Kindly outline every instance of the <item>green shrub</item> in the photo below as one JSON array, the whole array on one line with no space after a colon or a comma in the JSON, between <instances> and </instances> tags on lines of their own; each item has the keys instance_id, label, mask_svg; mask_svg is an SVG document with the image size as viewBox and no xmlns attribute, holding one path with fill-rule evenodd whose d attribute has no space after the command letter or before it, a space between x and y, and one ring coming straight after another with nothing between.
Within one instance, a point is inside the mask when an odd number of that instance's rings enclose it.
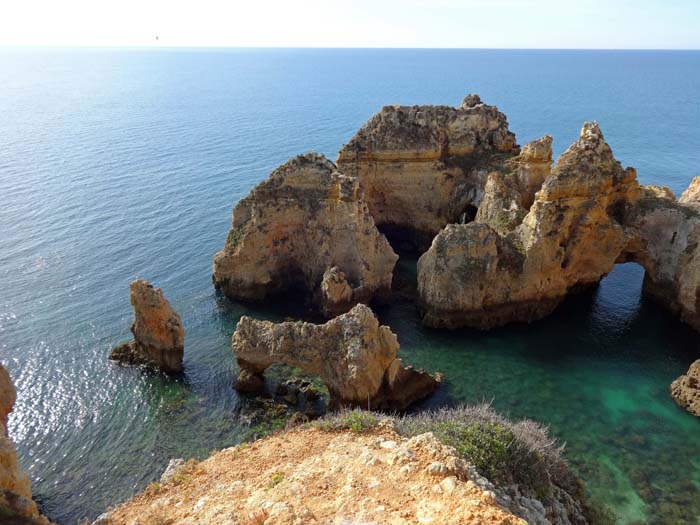
<instances>
[{"instance_id":1,"label":"green shrub","mask_svg":"<svg viewBox=\"0 0 700 525\"><path fill-rule=\"evenodd\" d=\"M333 413L313 422L309 423L310 427L317 428L326 431L337 431L348 430L359 433L372 429L378 426L382 419L389 419L386 417L382 417L374 413L358 409L350 410L345 409L335 413Z\"/></svg>"}]
</instances>

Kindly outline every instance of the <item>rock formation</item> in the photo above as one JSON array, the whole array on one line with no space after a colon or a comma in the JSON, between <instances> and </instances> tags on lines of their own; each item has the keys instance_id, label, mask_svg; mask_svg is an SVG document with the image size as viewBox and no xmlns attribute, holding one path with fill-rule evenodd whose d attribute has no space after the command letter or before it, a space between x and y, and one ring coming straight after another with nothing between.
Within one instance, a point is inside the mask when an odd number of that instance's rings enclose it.
<instances>
[{"instance_id":1,"label":"rock formation","mask_svg":"<svg viewBox=\"0 0 700 525\"><path fill-rule=\"evenodd\" d=\"M580 137L560 158L547 175L548 140L533 146L534 155L522 153L515 171L532 172L534 168L521 166L536 159L538 174L547 176L528 210L520 179L500 173L492 177L487 185L488 193L474 223L449 225L435 237L431 247L418 262L418 288L426 325L446 327L468 326L488 328L514 321L531 321L549 314L569 292L596 283L611 270L616 263L634 261L646 268L645 290L693 326L700 329L700 318L696 309L696 298L700 289L700 259L697 248L700 237L700 215L686 202L677 203L667 188L639 186L633 168L625 169L616 161L597 124L584 124ZM521 221L518 217L525 208L526 212ZM512 180L516 191L506 182Z\"/></svg>"},{"instance_id":2,"label":"rock formation","mask_svg":"<svg viewBox=\"0 0 700 525\"><path fill-rule=\"evenodd\" d=\"M7 420L16 400L16 395L8 371L0 363L0 522L19 525L45 525L49 522L41 515L33 501L28 477L19 467L16 451L9 437L7 427Z\"/></svg>"},{"instance_id":3,"label":"rock formation","mask_svg":"<svg viewBox=\"0 0 700 525\"><path fill-rule=\"evenodd\" d=\"M341 150L337 161L339 169L349 175L356 176L364 192L366 202L378 227L388 235L408 242L420 249L427 247L434 236L448 224L472 219L481 201L489 173L500 169L504 161L518 154L519 150L513 134L509 131L506 116L495 107L483 104L477 95L468 95L458 108L443 106L387 106L373 116Z\"/></svg>"},{"instance_id":4,"label":"rock formation","mask_svg":"<svg viewBox=\"0 0 700 525\"><path fill-rule=\"evenodd\" d=\"M180 317L164 297L161 289L155 288L145 280L135 280L130 286L130 300L134 310L134 321L131 328L135 340L118 345L110 354L111 359L132 364L146 364L154 366L168 372L180 372L182 368L184 345L184 330Z\"/></svg>"},{"instance_id":5,"label":"rock formation","mask_svg":"<svg viewBox=\"0 0 700 525\"><path fill-rule=\"evenodd\" d=\"M151 487L106 515L101 525L118 525L167 523L171 525L205 524L209 525L256 524L298 525L355 524L363 523L405 525L419 523L447 524L525 525L526 521L513 514L500 503L489 482L458 456L453 449L442 444L430 433L407 439L387 428L363 433L331 432L313 429L287 431L253 443L220 451L201 463L189 462L181 467L181 480L176 479ZM529 523L549 524L542 511L542 520ZM436 464L445 467L441 472L434 472Z\"/></svg>"},{"instance_id":6,"label":"rock formation","mask_svg":"<svg viewBox=\"0 0 700 525\"><path fill-rule=\"evenodd\" d=\"M298 290L310 297L321 312L329 316L345 311L358 302L366 302L390 293L392 273L397 257L383 235L379 233L364 201L356 178L341 174L334 164L321 155L307 154L293 159L277 169L238 203L233 212L233 223L225 247L214 256L213 277L216 286L229 298L259 302L274 294Z\"/></svg>"},{"instance_id":7,"label":"rock formation","mask_svg":"<svg viewBox=\"0 0 700 525\"><path fill-rule=\"evenodd\" d=\"M264 385L262 374L271 364L282 363L299 367L309 373L318 375L326 384L330 393L332 406L361 406L366 408L403 410L412 403L428 396L437 386L440 379L401 364L401 360L396 357L399 347L396 337L387 326L381 326L368 306L358 304L349 312L320 325L303 322L285 322L277 324L267 321L258 321L245 316L241 318L232 339L233 351L241 371L236 386L241 391L257 391Z\"/></svg>"},{"instance_id":8,"label":"rock formation","mask_svg":"<svg viewBox=\"0 0 700 525\"><path fill-rule=\"evenodd\" d=\"M687 373L679 377L671 384L670 389L671 395L678 405L694 415L700 417L700 360L696 360L691 365Z\"/></svg>"}]
</instances>

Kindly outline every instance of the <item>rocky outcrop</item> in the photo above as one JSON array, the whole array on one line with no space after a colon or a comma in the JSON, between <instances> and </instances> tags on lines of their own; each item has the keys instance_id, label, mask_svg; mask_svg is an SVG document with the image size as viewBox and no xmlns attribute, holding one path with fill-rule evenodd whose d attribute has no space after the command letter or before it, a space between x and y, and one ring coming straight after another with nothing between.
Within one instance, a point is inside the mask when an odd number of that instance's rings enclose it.
<instances>
[{"instance_id":1,"label":"rocky outcrop","mask_svg":"<svg viewBox=\"0 0 700 525\"><path fill-rule=\"evenodd\" d=\"M674 380L670 387L670 392L672 397L678 405L694 415L700 417L700 360L696 360L691 365L687 373Z\"/></svg>"},{"instance_id":2,"label":"rocky outcrop","mask_svg":"<svg viewBox=\"0 0 700 525\"><path fill-rule=\"evenodd\" d=\"M321 155L307 154L293 159L277 169L234 208L232 227L225 246L214 258L213 277L216 286L230 298L258 302L272 295L300 289L321 312L329 316L345 311L357 303L383 297L390 293L393 267L398 259L384 236L379 233L364 201L356 178L340 173L334 164Z\"/></svg>"},{"instance_id":3,"label":"rocky outcrop","mask_svg":"<svg viewBox=\"0 0 700 525\"><path fill-rule=\"evenodd\" d=\"M258 321L245 316L241 318L232 339L233 352L241 371L236 386L239 390L248 392L258 390L264 385L262 374L270 366L279 363L300 367L306 372L318 375L328 387L332 407L347 406L361 406L366 408L403 410L412 403L429 395L437 387L439 379L409 367L404 367L396 356L399 348L396 337L387 326L381 326L371 310L363 304L358 304L349 312L320 325L304 322L285 322L277 324L267 321Z\"/></svg>"},{"instance_id":4,"label":"rocky outcrop","mask_svg":"<svg viewBox=\"0 0 700 525\"><path fill-rule=\"evenodd\" d=\"M696 328L700 328L696 299L700 290L700 257L698 253L700 226L697 212L685 202L677 202L666 188L639 186L633 168L625 169L616 161L597 124L585 124L579 139L560 158L545 180L527 213L519 224L515 215L510 222L494 219L506 206L499 204L477 214L479 221L464 225L450 225L440 233L418 263L418 288L426 325L447 327L468 326L488 328L514 321L531 321L549 314L569 292L598 282L616 263L634 261L646 268L645 290ZM507 190L493 191L493 202L509 202L499 196ZM541 144L539 158L547 159L546 144ZM516 201L511 208L517 211L523 206ZM538 166L546 173L545 161Z\"/></svg>"},{"instance_id":5,"label":"rocky outcrop","mask_svg":"<svg viewBox=\"0 0 700 525\"><path fill-rule=\"evenodd\" d=\"M446 524L478 523L484 525L525 525L526 521L511 513L498 502L487 481L449 447L444 446L431 434L423 434L409 439L396 434L389 428L362 433L330 432L314 429L288 431L247 445L223 450L201 463L192 462L182 467L182 479L147 488L143 493L109 513L108 525L124 525L135 523L165 523L176 525L203 523L213 525L274 523L280 525L348 523L405 524L423 523Z\"/></svg>"},{"instance_id":6,"label":"rocky outcrop","mask_svg":"<svg viewBox=\"0 0 700 525\"><path fill-rule=\"evenodd\" d=\"M16 452L8 434L7 425L8 416L13 408L16 399L16 395L8 371L0 363L0 521L13 525L44 525L49 523L39 512L36 505L32 500L30 482L26 474L20 469Z\"/></svg>"},{"instance_id":7,"label":"rocky outcrop","mask_svg":"<svg viewBox=\"0 0 700 525\"><path fill-rule=\"evenodd\" d=\"M681 196L679 202L695 209L700 208L700 177L694 177L689 186Z\"/></svg>"},{"instance_id":8,"label":"rocky outcrop","mask_svg":"<svg viewBox=\"0 0 700 525\"><path fill-rule=\"evenodd\" d=\"M450 225L436 237L429 251L418 262L418 289L425 312L424 320L428 325L452 327L465 325L486 328L514 321L529 321L548 315L572 287L596 282L611 270L625 243L623 228L607 213L619 198L624 198L629 184L634 184L634 171L626 171L615 161L596 124L590 124L583 127L580 139L563 154L537 194L533 204L519 226L511 232L499 231L489 224Z\"/></svg>"},{"instance_id":9,"label":"rocky outcrop","mask_svg":"<svg viewBox=\"0 0 700 525\"><path fill-rule=\"evenodd\" d=\"M504 163L501 171L494 171L489 174L484 191L484 195L475 217L475 222L488 224L501 235L506 235L521 223L528 212L534 201L536 192L539 191L544 181L551 171L552 155L552 137L546 136L524 146L520 154Z\"/></svg>"},{"instance_id":10,"label":"rocky outcrop","mask_svg":"<svg viewBox=\"0 0 700 525\"><path fill-rule=\"evenodd\" d=\"M179 373L182 369L185 333L180 317L164 297L161 289L155 288L145 280L136 280L130 286L130 298L134 311L134 322L130 328L135 340L118 345L110 354L111 359L131 364L147 364L161 369L167 372Z\"/></svg>"},{"instance_id":11,"label":"rocky outcrop","mask_svg":"<svg viewBox=\"0 0 700 525\"><path fill-rule=\"evenodd\" d=\"M495 107L483 104L477 95L468 95L458 108L443 106L387 106L373 116L341 150L337 162L339 169L345 173L357 177L365 195L365 200L378 227L388 235L409 243L422 250L429 245L433 237L448 224L472 219L481 202L489 173L502 170L503 162L519 153L514 134L509 131L506 116Z\"/></svg>"}]
</instances>

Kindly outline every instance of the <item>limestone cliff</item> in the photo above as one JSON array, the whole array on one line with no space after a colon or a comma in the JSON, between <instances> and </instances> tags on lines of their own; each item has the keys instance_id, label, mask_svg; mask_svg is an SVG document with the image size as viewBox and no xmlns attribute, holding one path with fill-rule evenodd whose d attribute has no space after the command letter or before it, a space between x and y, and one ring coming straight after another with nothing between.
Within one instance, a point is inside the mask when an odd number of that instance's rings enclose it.
<instances>
[{"instance_id":1,"label":"limestone cliff","mask_svg":"<svg viewBox=\"0 0 700 525\"><path fill-rule=\"evenodd\" d=\"M329 316L345 311L355 304L388 295L391 287L392 273L397 257L383 235L379 233L364 201L357 179L340 173L334 164L318 154L307 154L293 159L277 169L238 203L233 212L233 223L225 247L214 256L213 278L217 288L233 299L260 301L272 295L299 289L311 299L318 310Z\"/></svg>"},{"instance_id":2,"label":"limestone cliff","mask_svg":"<svg viewBox=\"0 0 700 525\"><path fill-rule=\"evenodd\" d=\"M619 262L636 261L646 269L645 290L696 328L700 328L696 299L700 286L700 258L697 251L700 228L697 212L688 204L677 202L666 188L639 186L633 168L625 169L616 161L597 124L584 124L580 137L560 158L546 179L521 223L515 217L508 225L496 220L497 213L484 213L483 224L449 225L435 238L429 251L418 262L418 287L426 325L447 327L468 326L488 328L514 321L531 321L549 314L570 291L596 283Z\"/></svg>"},{"instance_id":3,"label":"limestone cliff","mask_svg":"<svg viewBox=\"0 0 700 525\"><path fill-rule=\"evenodd\" d=\"M458 108L443 106L387 106L371 118L341 150L337 161L339 169L349 175L356 176L364 192L366 202L375 221L382 231L412 243L419 248L427 247L434 236L449 223L471 220L481 201L489 173L500 169L504 161L518 154L519 150L513 134L509 131L506 116L495 107L483 104L477 95L468 95Z\"/></svg>"},{"instance_id":4,"label":"limestone cliff","mask_svg":"<svg viewBox=\"0 0 700 525\"><path fill-rule=\"evenodd\" d=\"M327 432L313 429L288 432L248 445L223 450L204 462L185 466L175 480L150 488L127 503L112 510L103 522L108 525L129 525L133 523L168 523L172 525L199 523L213 525L252 524L303 525L342 523L410 524L417 523L452 524L477 523L485 525L525 525L526 521L512 514L496 502L493 492L478 485L482 478L451 449L442 445L431 433L408 439L397 435L388 429L364 434Z\"/></svg>"},{"instance_id":5,"label":"limestone cliff","mask_svg":"<svg viewBox=\"0 0 700 525\"><path fill-rule=\"evenodd\" d=\"M148 364L169 372L181 372L184 350L184 330L180 317L165 298L161 289L155 288L145 280L136 280L130 286L130 300L134 310L134 321L131 327L134 340L117 346L111 353L110 358L119 361L136 364Z\"/></svg>"},{"instance_id":6,"label":"limestone cliff","mask_svg":"<svg viewBox=\"0 0 700 525\"><path fill-rule=\"evenodd\" d=\"M696 360L691 365L687 373L679 377L671 384L670 389L671 395L678 405L694 415L700 417L700 360Z\"/></svg>"},{"instance_id":7,"label":"limestone cliff","mask_svg":"<svg viewBox=\"0 0 700 525\"><path fill-rule=\"evenodd\" d=\"M438 380L425 373L403 366L396 356L399 348L396 337L387 326L381 326L370 309L359 303L349 312L320 325L303 322L286 322L277 324L267 321L258 321L245 316L241 318L232 338L233 352L241 369L236 388L245 391L260 390L263 386L262 374L271 364L282 363L299 367L309 373L316 374L327 384L333 406L361 406L366 408L403 410L412 403L429 395L437 386Z\"/></svg>"},{"instance_id":8,"label":"limestone cliff","mask_svg":"<svg viewBox=\"0 0 700 525\"><path fill-rule=\"evenodd\" d=\"M475 222L488 224L500 234L504 235L513 230L521 223L534 201L535 195L540 189L545 179L549 176L552 162L552 137L546 136L525 145L520 154L504 163L500 171L492 171L488 176L482 200L475 217Z\"/></svg>"},{"instance_id":9,"label":"limestone cliff","mask_svg":"<svg viewBox=\"0 0 700 525\"><path fill-rule=\"evenodd\" d=\"M41 515L32 499L29 479L19 466L16 451L9 437L7 429L7 417L13 408L16 398L15 391L7 370L0 363L0 522L9 525L45 525L49 522Z\"/></svg>"}]
</instances>

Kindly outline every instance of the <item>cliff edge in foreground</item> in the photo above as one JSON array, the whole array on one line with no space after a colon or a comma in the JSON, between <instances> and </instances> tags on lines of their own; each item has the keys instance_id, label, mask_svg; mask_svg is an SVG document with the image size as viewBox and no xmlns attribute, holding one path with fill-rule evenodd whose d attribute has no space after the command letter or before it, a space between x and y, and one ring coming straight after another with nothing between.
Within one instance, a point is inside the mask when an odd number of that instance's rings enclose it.
<instances>
[{"instance_id":1,"label":"cliff edge in foreground","mask_svg":"<svg viewBox=\"0 0 700 525\"><path fill-rule=\"evenodd\" d=\"M223 450L200 463L192 460L169 472L136 497L99 518L99 525L195 524L222 525L314 525L363 523L400 525L418 523L447 524L561 525L594 523L579 499L583 493L545 430L528 420L512 424L484 405L398 418L382 417L363 411L342 412L295 430L289 430L263 440Z\"/></svg>"}]
</instances>

